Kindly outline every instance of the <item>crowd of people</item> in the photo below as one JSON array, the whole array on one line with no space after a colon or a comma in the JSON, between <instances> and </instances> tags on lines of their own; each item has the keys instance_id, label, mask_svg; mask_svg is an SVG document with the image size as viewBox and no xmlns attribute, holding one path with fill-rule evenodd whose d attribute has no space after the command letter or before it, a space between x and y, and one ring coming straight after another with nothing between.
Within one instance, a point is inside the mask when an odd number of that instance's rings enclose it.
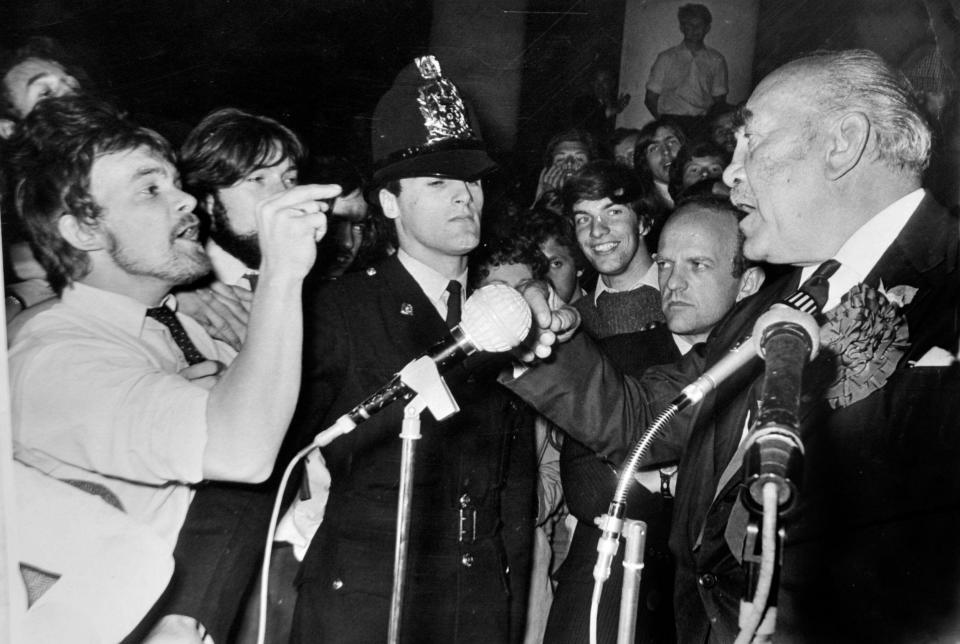
<instances>
[{"instance_id":1,"label":"crowd of people","mask_svg":"<svg viewBox=\"0 0 960 644\"><path fill-rule=\"evenodd\" d=\"M48 39L33 39L0 59L3 239L20 567L24 583L15 602L25 642L254 643L259 599L267 602L267 642L373 642L386 640L390 625L404 407L393 403L353 431L300 459L293 486L280 490L280 474L324 430L459 324L470 292L495 282L520 290L534 315L528 342L511 353L473 355L444 374L460 412L442 421L423 413L412 488L408 564L398 622L401 642L588 642L600 528L625 456L666 403L749 335L757 318L777 302L830 285L817 313L822 347L804 374L799 430L804 445L796 510L785 521L769 627L781 641L940 641L960 636L960 474L960 372L960 223L927 189L924 177L944 178L929 115L908 79L869 50L818 52L797 58L761 81L743 106L726 105L726 64L703 44L711 14L688 4L678 16L685 41L659 58L645 99L655 119L637 129L608 127L630 96L574 108L569 126L547 141L535 191L485 204L484 190L497 171L468 102L434 56L420 57L403 69L372 113L370 168L346 150L309 150L298 133L274 118L229 106L210 112L176 145L91 90L89 79ZM742 626L739 604L752 590L751 508L744 485L744 456L764 380L759 359L677 418L644 458L624 514L648 525L635 642L733 642ZM617 642L624 568L620 551L596 610L597 642ZM669 81L678 67L713 69L697 101ZM265 599L256 584L268 536L274 539ZM274 535L267 535L276 495L287 513ZM612 96L611 79L603 77L597 96Z\"/></svg>"}]
</instances>

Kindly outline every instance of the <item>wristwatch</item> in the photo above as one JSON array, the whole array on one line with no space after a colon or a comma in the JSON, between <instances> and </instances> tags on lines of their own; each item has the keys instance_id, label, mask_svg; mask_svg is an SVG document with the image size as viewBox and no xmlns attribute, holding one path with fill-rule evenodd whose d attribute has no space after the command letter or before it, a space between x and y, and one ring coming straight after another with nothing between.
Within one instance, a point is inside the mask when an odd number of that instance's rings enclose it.
<instances>
[{"instance_id":1,"label":"wristwatch","mask_svg":"<svg viewBox=\"0 0 960 644\"><path fill-rule=\"evenodd\" d=\"M671 480L676 474L678 470L677 464L659 469L660 479L660 493L664 499L673 499L673 494L671 493L670 484Z\"/></svg>"}]
</instances>

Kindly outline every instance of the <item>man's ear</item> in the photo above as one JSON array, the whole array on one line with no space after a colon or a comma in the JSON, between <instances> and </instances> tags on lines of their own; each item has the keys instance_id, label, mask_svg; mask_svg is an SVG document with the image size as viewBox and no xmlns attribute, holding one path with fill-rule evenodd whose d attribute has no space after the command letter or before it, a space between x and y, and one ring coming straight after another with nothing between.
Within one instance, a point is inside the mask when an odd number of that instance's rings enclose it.
<instances>
[{"instance_id":1,"label":"man's ear","mask_svg":"<svg viewBox=\"0 0 960 644\"><path fill-rule=\"evenodd\" d=\"M638 232L640 237L643 238L647 236L651 232L652 227L648 220L642 219L638 222Z\"/></svg>"},{"instance_id":2,"label":"man's ear","mask_svg":"<svg viewBox=\"0 0 960 644\"><path fill-rule=\"evenodd\" d=\"M381 188L378 193L378 199L384 215L389 219L396 219L400 216L400 211L396 195L384 188Z\"/></svg>"},{"instance_id":3,"label":"man's ear","mask_svg":"<svg viewBox=\"0 0 960 644\"><path fill-rule=\"evenodd\" d=\"M15 126L15 122L9 119L5 118L0 118L0 138L4 139L8 139L12 136Z\"/></svg>"},{"instance_id":4,"label":"man's ear","mask_svg":"<svg viewBox=\"0 0 960 644\"><path fill-rule=\"evenodd\" d=\"M106 245L101 228L95 225L91 225L80 221L77 217L71 214L64 214L58 220L57 224L59 233L67 243L80 250L89 252L103 249Z\"/></svg>"},{"instance_id":5,"label":"man's ear","mask_svg":"<svg viewBox=\"0 0 960 644\"><path fill-rule=\"evenodd\" d=\"M201 199L200 203L205 213L209 215L213 214L216 201L214 195L208 194Z\"/></svg>"},{"instance_id":6,"label":"man's ear","mask_svg":"<svg viewBox=\"0 0 960 644\"><path fill-rule=\"evenodd\" d=\"M861 112L851 112L842 116L830 129L826 135L828 139L826 149L825 170L828 180L838 180L859 164L870 138L871 125L869 119Z\"/></svg>"},{"instance_id":7,"label":"man's ear","mask_svg":"<svg viewBox=\"0 0 960 644\"><path fill-rule=\"evenodd\" d=\"M765 274L763 269L757 265L746 269L739 279L739 287L736 300L738 302L752 295L758 291L762 285L765 279Z\"/></svg>"}]
</instances>

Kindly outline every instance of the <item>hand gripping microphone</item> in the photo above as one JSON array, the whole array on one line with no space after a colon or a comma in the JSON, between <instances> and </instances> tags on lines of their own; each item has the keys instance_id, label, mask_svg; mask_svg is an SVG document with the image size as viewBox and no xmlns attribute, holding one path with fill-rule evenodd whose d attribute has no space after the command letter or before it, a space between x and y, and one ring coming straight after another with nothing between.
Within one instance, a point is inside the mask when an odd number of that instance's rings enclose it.
<instances>
[{"instance_id":1,"label":"hand gripping microphone","mask_svg":"<svg viewBox=\"0 0 960 644\"><path fill-rule=\"evenodd\" d=\"M495 283L479 289L465 301L461 324L452 329L449 336L432 347L425 355L434 362L438 371L442 373L471 355L480 351L491 352L504 352L520 344L528 335L532 321L531 311L522 296L514 289L505 284ZM409 400L418 393L405 384L402 369L388 383L338 419L334 425L319 436L315 442L323 446L330 442L334 437L352 430L356 425L368 419L396 400ZM336 433L327 440L322 439L331 429ZM422 359L418 359L410 363L408 367Z\"/></svg>"}]
</instances>

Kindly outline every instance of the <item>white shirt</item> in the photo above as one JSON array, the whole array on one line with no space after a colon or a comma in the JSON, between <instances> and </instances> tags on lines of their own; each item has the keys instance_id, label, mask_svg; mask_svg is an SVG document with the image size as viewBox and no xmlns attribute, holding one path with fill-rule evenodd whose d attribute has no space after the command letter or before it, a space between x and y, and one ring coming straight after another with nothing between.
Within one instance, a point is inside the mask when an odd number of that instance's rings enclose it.
<instances>
[{"instance_id":1,"label":"white shirt","mask_svg":"<svg viewBox=\"0 0 960 644\"><path fill-rule=\"evenodd\" d=\"M451 280L425 264L414 258L402 249L397 252L398 259L403 267L407 270L426 295L442 318L446 319L449 294L447 287ZM461 285L461 305L463 304L466 293L467 270L464 270L456 279Z\"/></svg>"},{"instance_id":2,"label":"white shirt","mask_svg":"<svg viewBox=\"0 0 960 644\"><path fill-rule=\"evenodd\" d=\"M839 304L843 295L856 285L863 282L875 266L881 257L893 243L921 202L925 194L924 189L917 189L892 203L860 227L840 248L834 257L841 264L837 271L829 279L829 293L824 312L831 310ZM801 273L801 283L808 279L820 265L804 267Z\"/></svg>"},{"instance_id":3,"label":"white shirt","mask_svg":"<svg viewBox=\"0 0 960 644\"><path fill-rule=\"evenodd\" d=\"M682 43L660 53L651 69L646 88L659 95L658 110L661 114L686 115L701 115L706 113L713 103L713 98L727 94L727 69L726 62L722 54L712 48L706 47L694 52Z\"/></svg>"},{"instance_id":4,"label":"white shirt","mask_svg":"<svg viewBox=\"0 0 960 644\"><path fill-rule=\"evenodd\" d=\"M12 560L58 575L59 579L27 609L28 598L22 584L10 584L13 590L10 607L21 614L21 641L27 644L47 644L51 642L118 642L135 627L164 591L173 572L174 564L170 547L147 526L108 504L95 495L80 490L15 461L13 467L16 513L7 507L7 517L15 536Z\"/></svg>"},{"instance_id":5,"label":"white shirt","mask_svg":"<svg viewBox=\"0 0 960 644\"><path fill-rule=\"evenodd\" d=\"M685 355L691 350L695 343L690 342L683 336L673 333L672 334L673 340L679 351L681 355Z\"/></svg>"},{"instance_id":6,"label":"white shirt","mask_svg":"<svg viewBox=\"0 0 960 644\"><path fill-rule=\"evenodd\" d=\"M259 271L248 267L240 260L226 251L211 239L207 242L205 249L211 261L216 278L225 284L232 286L239 286L248 290L253 290L247 276L249 274L259 275Z\"/></svg>"},{"instance_id":7,"label":"white shirt","mask_svg":"<svg viewBox=\"0 0 960 644\"><path fill-rule=\"evenodd\" d=\"M14 449L16 458L57 478L89 480L104 485L118 497L129 515L151 526L172 550L194 491L187 485L203 480L203 455L207 438L207 389L177 374L188 364L163 324L145 316L146 306L125 296L77 283L65 289L60 301L27 322L14 341L9 354ZM191 318L177 315L192 340L204 357L230 364L237 353L227 345L213 339Z\"/></svg>"}]
</instances>

